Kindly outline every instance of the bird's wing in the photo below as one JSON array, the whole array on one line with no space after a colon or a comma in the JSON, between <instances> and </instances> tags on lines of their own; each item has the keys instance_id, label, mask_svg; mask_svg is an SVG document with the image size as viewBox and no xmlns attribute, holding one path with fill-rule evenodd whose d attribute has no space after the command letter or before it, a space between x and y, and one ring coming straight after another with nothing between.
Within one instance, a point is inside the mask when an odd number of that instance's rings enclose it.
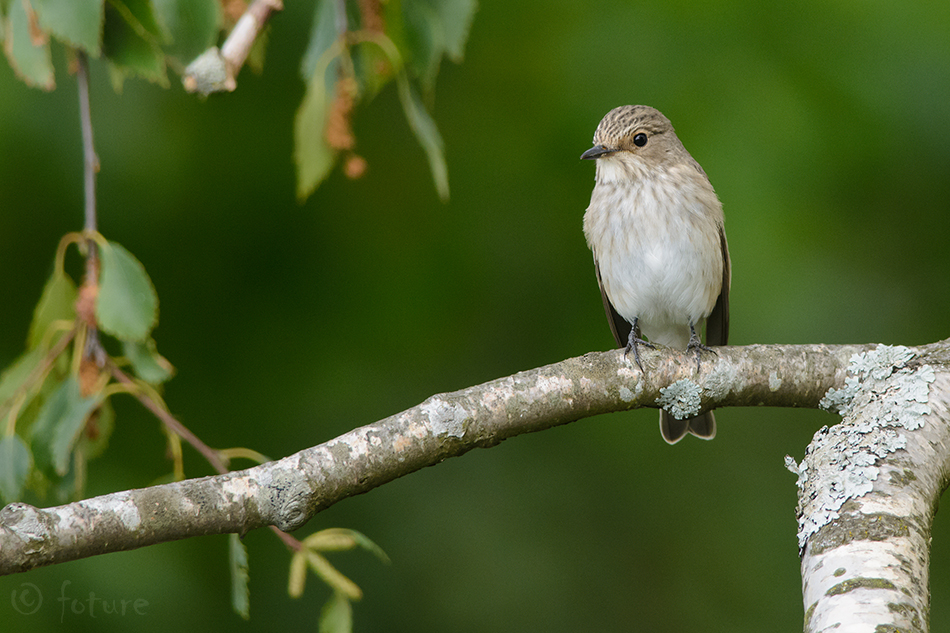
<instances>
[{"instance_id":1,"label":"bird's wing","mask_svg":"<svg viewBox=\"0 0 950 633\"><path fill-rule=\"evenodd\" d=\"M614 336L617 343L618 347L626 347L631 329L631 324L619 314L611 303L608 297L602 280L598 262L595 258L595 270L605 310L611 331Z\"/></svg>"},{"instance_id":2,"label":"bird's wing","mask_svg":"<svg viewBox=\"0 0 950 633\"><path fill-rule=\"evenodd\" d=\"M724 227L720 225L719 229L723 261L723 275L721 292L711 313L707 319L706 328L706 344L711 345L726 345L728 340L729 320L729 293L731 282L731 264ZM605 295L605 304L607 300Z\"/></svg>"}]
</instances>

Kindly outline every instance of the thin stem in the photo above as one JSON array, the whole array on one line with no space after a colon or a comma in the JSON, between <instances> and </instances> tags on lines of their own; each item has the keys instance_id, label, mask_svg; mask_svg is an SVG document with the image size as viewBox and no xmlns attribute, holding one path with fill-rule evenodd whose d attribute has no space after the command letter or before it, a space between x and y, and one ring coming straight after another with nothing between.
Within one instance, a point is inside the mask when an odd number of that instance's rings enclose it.
<instances>
[{"instance_id":1,"label":"thin stem","mask_svg":"<svg viewBox=\"0 0 950 633\"><path fill-rule=\"evenodd\" d=\"M84 212L84 234L88 235L97 231L96 192L96 175L99 169L99 162L94 147L89 92L88 58L84 52L77 50L77 80L79 96L81 126L83 142L85 203ZM84 347L82 351L82 358L91 358L98 367L103 367L107 356L99 340L98 331L94 324L90 323ZM84 286L97 286L99 273L98 248L92 239L87 239L88 252L86 258Z\"/></svg>"},{"instance_id":2,"label":"thin stem","mask_svg":"<svg viewBox=\"0 0 950 633\"><path fill-rule=\"evenodd\" d=\"M201 454L219 474L224 474L229 471L216 451L208 446L168 412L160 406L148 395L137 389L133 389L129 391L134 395L154 414L159 418L172 433L176 434L187 442ZM272 530L285 544L291 551L299 551L301 544L299 540L274 526L270 526ZM111 365L111 373L116 380L130 386L134 385L134 380L127 375L114 365Z\"/></svg>"},{"instance_id":3,"label":"thin stem","mask_svg":"<svg viewBox=\"0 0 950 633\"><path fill-rule=\"evenodd\" d=\"M156 403L151 397L136 388L132 392L141 403L162 421L169 430L178 435L204 456L218 474L226 474L228 470L216 452L208 446L168 412ZM110 363L110 372L114 378L120 382L132 386L136 383L116 366Z\"/></svg>"},{"instance_id":4,"label":"thin stem","mask_svg":"<svg viewBox=\"0 0 950 633\"><path fill-rule=\"evenodd\" d=\"M344 36L348 30L348 23L346 11L346 5L345 0L337 0L336 21L336 29L339 36Z\"/></svg>"},{"instance_id":5,"label":"thin stem","mask_svg":"<svg viewBox=\"0 0 950 633\"><path fill-rule=\"evenodd\" d=\"M273 525L267 527L269 527L284 543L290 550L296 552L302 549L302 542L293 536Z\"/></svg>"},{"instance_id":6,"label":"thin stem","mask_svg":"<svg viewBox=\"0 0 950 633\"><path fill-rule=\"evenodd\" d=\"M88 60L86 54L77 50L78 68L77 76L84 159L85 213L84 227L86 231L97 231L96 202L95 186L99 163L94 147L89 94L88 67Z\"/></svg>"}]
</instances>

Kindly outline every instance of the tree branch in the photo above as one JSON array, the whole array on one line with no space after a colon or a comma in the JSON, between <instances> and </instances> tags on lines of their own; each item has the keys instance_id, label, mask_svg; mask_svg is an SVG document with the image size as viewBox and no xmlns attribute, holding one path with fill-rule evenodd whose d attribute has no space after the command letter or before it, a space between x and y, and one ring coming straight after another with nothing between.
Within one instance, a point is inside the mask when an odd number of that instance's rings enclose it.
<instances>
[{"instance_id":1,"label":"tree branch","mask_svg":"<svg viewBox=\"0 0 950 633\"><path fill-rule=\"evenodd\" d=\"M799 541L803 549L802 570L806 633L837 629L844 623L849 630L925 631L929 630L929 580L931 524L950 471L950 381L946 344L926 356L917 359L908 348L886 347L853 357L846 387L830 392L823 404L844 414L842 424L818 431L801 464L789 466L799 474Z\"/></svg>"},{"instance_id":2,"label":"tree branch","mask_svg":"<svg viewBox=\"0 0 950 633\"><path fill-rule=\"evenodd\" d=\"M241 17L220 49L213 47L207 50L189 64L183 77L183 85L187 92L198 92L206 95L213 92L232 91L236 90L236 78L257 38L263 30L273 12L283 10L282 0L254 0Z\"/></svg>"},{"instance_id":3,"label":"tree branch","mask_svg":"<svg viewBox=\"0 0 950 633\"><path fill-rule=\"evenodd\" d=\"M244 532L271 524L288 531L301 527L315 514L339 501L478 447L490 447L519 434L538 431L602 413L655 406L659 398L675 396L668 406L711 408L721 406L784 406L815 407L830 387L843 388L849 357L874 346L775 346L719 347L715 356L709 354L697 375L693 356L665 348L644 353L645 375L623 356L622 350L589 354L454 392L432 396L420 405L285 458L243 471L101 496L55 508L39 509L17 502L0 511L0 575L24 571L40 566L205 534ZM667 385L698 386L698 404L691 389L666 389Z\"/></svg>"}]
</instances>

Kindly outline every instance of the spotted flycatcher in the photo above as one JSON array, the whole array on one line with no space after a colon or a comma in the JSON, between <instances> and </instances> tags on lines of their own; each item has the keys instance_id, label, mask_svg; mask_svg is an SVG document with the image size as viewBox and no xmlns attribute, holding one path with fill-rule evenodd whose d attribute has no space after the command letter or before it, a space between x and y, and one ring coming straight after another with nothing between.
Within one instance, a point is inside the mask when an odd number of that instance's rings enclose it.
<instances>
[{"instance_id":1,"label":"spotted flycatcher","mask_svg":"<svg viewBox=\"0 0 950 633\"><path fill-rule=\"evenodd\" d=\"M703 345L696 330L705 319L707 344L726 345L728 334L728 301L731 273L722 206L702 167L691 157L677 137L669 120L654 108L640 105L616 107L603 118L593 137L594 146L582 154L581 159L596 159L595 186L584 219L584 233L594 256L595 268L610 327L618 345L631 352L642 371L638 345L659 344L697 353L697 368ZM680 421L661 410L660 428L663 438L672 445L688 433L711 440L717 429L712 411Z\"/></svg>"}]
</instances>

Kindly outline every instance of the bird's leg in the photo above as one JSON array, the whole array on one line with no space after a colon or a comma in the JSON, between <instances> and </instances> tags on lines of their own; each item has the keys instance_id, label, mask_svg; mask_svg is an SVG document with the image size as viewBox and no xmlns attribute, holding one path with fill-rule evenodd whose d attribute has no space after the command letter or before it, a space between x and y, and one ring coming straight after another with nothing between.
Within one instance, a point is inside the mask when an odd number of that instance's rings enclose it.
<instances>
[{"instance_id":1,"label":"bird's leg","mask_svg":"<svg viewBox=\"0 0 950 633\"><path fill-rule=\"evenodd\" d=\"M642 344L652 349L655 349L655 345L640 338L639 334L638 317L635 317L632 323L632 327L628 336L628 341L624 353L625 358L630 351L633 350L636 363L641 371L645 373L640 359L638 346Z\"/></svg>"},{"instance_id":2,"label":"bird's leg","mask_svg":"<svg viewBox=\"0 0 950 633\"><path fill-rule=\"evenodd\" d=\"M694 350L696 351L697 365L697 371L700 371L701 352L706 351L716 354L715 350L703 344L700 339L696 331L693 323L691 321L690 326L690 337L686 351Z\"/></svg>"}]
</instances>

